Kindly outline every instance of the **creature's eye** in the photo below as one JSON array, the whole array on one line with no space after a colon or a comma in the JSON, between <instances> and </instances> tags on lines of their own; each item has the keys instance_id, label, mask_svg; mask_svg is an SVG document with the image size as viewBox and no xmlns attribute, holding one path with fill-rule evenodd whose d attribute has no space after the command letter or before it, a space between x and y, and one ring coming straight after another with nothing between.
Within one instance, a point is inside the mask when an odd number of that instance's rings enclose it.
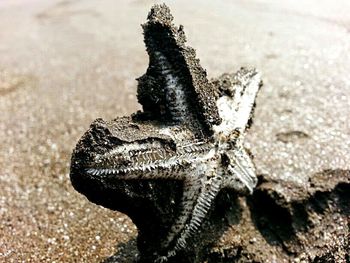
<instances>
[{"instance_id":1,"label":"creature's eye","mask_svg":"<svg viewBox=\"0 0 350 263\"><path fill-rule=\"evenodd\" d=\"M226 167L230 164L230 160L226 153L222 153L221 156L221 162L224 167Z\"/></svg>"}]
</instances>

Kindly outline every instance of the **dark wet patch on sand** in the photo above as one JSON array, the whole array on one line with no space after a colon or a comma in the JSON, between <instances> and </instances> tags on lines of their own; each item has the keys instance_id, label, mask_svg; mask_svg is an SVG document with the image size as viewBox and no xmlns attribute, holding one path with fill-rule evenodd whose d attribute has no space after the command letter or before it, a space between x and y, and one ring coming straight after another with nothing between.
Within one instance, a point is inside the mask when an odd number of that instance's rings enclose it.
<instances>
[{"instance_id":1,"label":"dark wet patch on sand","mask_svg":"<svg viewBox=\"0 0 350 263\"><path fill-rule=\"evenodd\" d=\"M293 131L281 132L276 134L277 140L285 143L292 142L302 139L307 139L311 137L306 133L302 131L294 130Z\"/></svg>"},{"instance_id":2,"label":"dark wet patch on sand","mask_svg":"<svg viewBox=\"0 0 350 263\"><path fill-rule=\"evenodd\" d=\"M15 74L10 72L6 70L0 70L0 96L6 95L6 94L14 92L19 89L20 89L33 79L32 77L25 75Z\"/></svg>"},{"instance_id":3,"label":"dark wet patch on sand","mask_svg":"<svg viewBox=\"0 0 350 263\"><path fill-rule=\"evenodd\" d=\"M85 15L95 17L99 17L100 15L99 13L94 10L82 9L78 10L74 10L70 7L75 3L72 1L61 1L41 12L37 14L36 13L36 18L40 20L52 20L68 18L73 16L80 15Z\"/></svg>"}]
</instances>

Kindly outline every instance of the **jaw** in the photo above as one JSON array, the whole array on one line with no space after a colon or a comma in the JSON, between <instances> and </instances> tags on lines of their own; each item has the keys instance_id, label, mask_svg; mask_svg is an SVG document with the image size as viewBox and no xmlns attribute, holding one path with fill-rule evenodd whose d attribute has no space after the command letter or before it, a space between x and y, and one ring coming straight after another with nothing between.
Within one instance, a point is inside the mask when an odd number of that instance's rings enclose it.
<instances>
[{"instance_id":1,"label":"jaw","mask_svg":"<svg viewBox=\"0 0 350 263\"><path fill-rule=\"evenodd\" d=\"M101 120L97 120L91 124L90 128L82 137L77 144L73 152L71 160L70 175L71 182L73 187L92 202L107 208L125 213L127 213L137 226L142 229L150 229L142 225L148 222L154 222L155 218L150 215L158 214L162 215L164 213L174 214L176 207L171 202L180 198L176 195L181 192L181 182L161 182L157 182L150 180L116 180L115 174L105 177L98 175L94 176L86 172L86 167L93 167L96 156L105 154L114 149L118 144L117 138L112 133L113 131L107 126L107 122ZM168 193L169 204L166 211L158 211L159 208L154 201L164 198L164 192ZM167 225L160 221L156 225ZM139 218L145 219L138 222ZM163 218L169 218L165 214Z\"/></svg>"},{"instance_id":2,"label":"jaw","mask_svg":"<svg viewBox=\"0 0 350 263\"><path fill-rule=\"evenodd\" d=\"M97 120L92 124L90 128L83 136L78 143L74 151L72 156L70 176L73 187L92 202L110 209L126 213L139 228L145 230L138 236L138 240L142 240L143 236L155 236L154 242L156 247L158 241L167 231L173 220L173 215L178 213L183 185L183 181L170 179L168 180L124 180L116 179L116 175L110 175L103 178L102 174L93 176L85 171L86 167L93 167L97 156L105 155L116 149L119 145L133 142L127 142L119 143L124 138L122 134L118 134L118 129L111 129L109 124L101 120ZM162 135L155 136L155 133L151 134L152 138L163 142L163 145L167 145L172 149L170 145L173 141ZM134 136L139 140L146 139L142 135L135 132ZM121 125L118 126L123 129L124 135L127 132L133 133L132 128L128 131ZM117 127L121 120L117 120L113 125ZM136 173L125 173L125 178L131 175ZM160 201L163 205L159 206ZM166 173L157 173L163 175ZM153 172L151 174L158 174Z\"/></svg>"},{"instance_id":3,"label":"jaw","mask_svg":"<svg viewBox=\"0 0 350 263\"><path fill-rule=\"evenodd\" d=\"M196 140L192 132L188 130L185 126L176 126L163 128L155 123L138 121L131 118L119 118L109 122L98 119L91 124L90 128L79 141L72 155L71 170L71 177L72 183L75 188L79 188L79 181L94 181L98 184L103 184L113 188L112 183L119 184L118 180L149 179L168 179L183 180L185 176L184 171L193 164L210 157L213 146L211 142Z\"/></svg>"},{"instance_id":4,"label":"jaw","mask_svg":"<svg viewBox=\"0 0 350 263\"><path fill-rule=\"evenodd\" d=\"M193 167L214 157L215 151L212 144L204 142L189 143L177 146L175 150L169 150L157 142L143 144L135 143L119 146L104 154L95 156L95 163L84 169L88 176L98 178L101 180L118 180L151 179L162 179L185 180L187 174Z\"/></svg>"}]
</instances>

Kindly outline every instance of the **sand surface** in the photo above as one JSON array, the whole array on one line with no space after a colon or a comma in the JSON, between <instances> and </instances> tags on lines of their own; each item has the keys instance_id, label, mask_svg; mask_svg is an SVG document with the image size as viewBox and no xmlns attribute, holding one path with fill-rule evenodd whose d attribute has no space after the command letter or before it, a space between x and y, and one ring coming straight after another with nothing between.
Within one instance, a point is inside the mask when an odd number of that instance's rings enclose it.
<instances>
[{"instance_id":1,"label":"sand surface","mask_svg":"<svg viewBox=\"0 0 350 263\"><path fill-rule=\"evenodd\" d=\"M105 209L90 203L73 189L69 180L70 154L77 141L92 121L98 117L107 119L130 114L140 108L136 100L136 78L144 73L148 63L140 24L144 22L153 1L143 0L127 1L97 0L77 1L1 0L0 6L0 262L102 262L113 255L118 262L129 262L136 252L134 242L137 232L133 224L125 215ZM189 44L195 48L203 66L211 77L246 66L257 67L263 74L264 86L258 98L254 124L247 139L247 145L254 155L258 173L303 185L315 173L328 169L350 170L350 31L350 1L303 1L302 5L294 1L231 1L180 1L165 1L170 7L177 24L184 24Z\"/></svg>"}]
</instances>

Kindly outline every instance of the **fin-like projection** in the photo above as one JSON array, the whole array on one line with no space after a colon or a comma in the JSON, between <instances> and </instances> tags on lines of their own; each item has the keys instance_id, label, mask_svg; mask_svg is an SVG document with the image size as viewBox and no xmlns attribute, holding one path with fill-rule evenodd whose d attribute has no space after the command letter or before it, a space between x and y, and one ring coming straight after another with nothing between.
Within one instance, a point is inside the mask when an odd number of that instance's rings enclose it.
<instances>
[{"instance_id":1,"label":"fin-like projection","mask_svg":"<svg viewBox=\"0 0 350 263\"><path fill-rule=\"evenodd\" d=\"M217 125L221 122L215 101L214 90L211 82L208 81L206 72L200 65L195 53L194 49L185 45L186 40L182 25L178 28L172 24L173 18L167 5L154 5L148 16L148 21L143 25L144 35L144 39L149 57L149 66L146 73L138 79L138 100L142 104L144 112L151 118L173 122L177 124L185 124L197 134L213 135L212 126Z\"/></svg>"},{"instance_id":2,"label":"fin-like projection","mask_svg":"<svg viewBox=\"0 0 350 263\"><path fill-rule=\"evenodd\" d=\"M233 136L242 137L246 129L250 126L255 105L255 100L262 83L260 74L255 70L249 70L242 67L238 72L232 75L226 74L222 76L213 82L220 95L220 97L217 102L219 113L222 120L221 124L215 127L216 134L222 133L226 136Z\"/></svg>"},{"instance_id":3,"label":"fin-like projection","mask_svg":"<svg viewBox=\"0 0 350 263\"><path fill-rule=\"evenodd\" d=\"M175 239L175 244L173 245L173 249L169 250L165 257L160 257L158 261L161 262L165 262L169 258L175 256L178 251L186 247L187 242L189 238L193 236L198 231L202 224L204 219L209 211L211 207L213 201L217 195L221 188L222 181L221 177L214 177L201 182L203 183L201 191L196 201L196 203L191 214L191 218L187 224L182 230L179 235L179 237ZM211 172L209 169L207 173Z\"/></svg>"},{"instance_id":4,"label":"fin-like projection","mask_svg":"<svg viewBox=\"0 0 350 263\"><path fill-rule=\"evenodd\" d=\"M189 177L184 180L184 184L183 195L181 201L182 205L180 213L175 222L172 226L169 232L163 245L163 247L168 247L169 245L174 239L183 229L185 227L186 223L192 214L193 208L198 197L200 190L201 186L201 182L198 178L194 177Z\"/></svg>"},{"instance_id":5,"label":"fin-like projection","mask_svg":"<svg viewBox=\"0 0 350 263\"><path fill-rule=\"evenodd\" d=\"M257 184L257 179L255 171L255 167L249 155L246 150L242 147L237 147L237 148L227 153L226 154L230 160L230 164L227 169L231 176L225 177L223 182L223 186L229 188L234 189L239 192L247 192L246 189L251 194L253 190Z\"/></svg>"}]
</instances>

